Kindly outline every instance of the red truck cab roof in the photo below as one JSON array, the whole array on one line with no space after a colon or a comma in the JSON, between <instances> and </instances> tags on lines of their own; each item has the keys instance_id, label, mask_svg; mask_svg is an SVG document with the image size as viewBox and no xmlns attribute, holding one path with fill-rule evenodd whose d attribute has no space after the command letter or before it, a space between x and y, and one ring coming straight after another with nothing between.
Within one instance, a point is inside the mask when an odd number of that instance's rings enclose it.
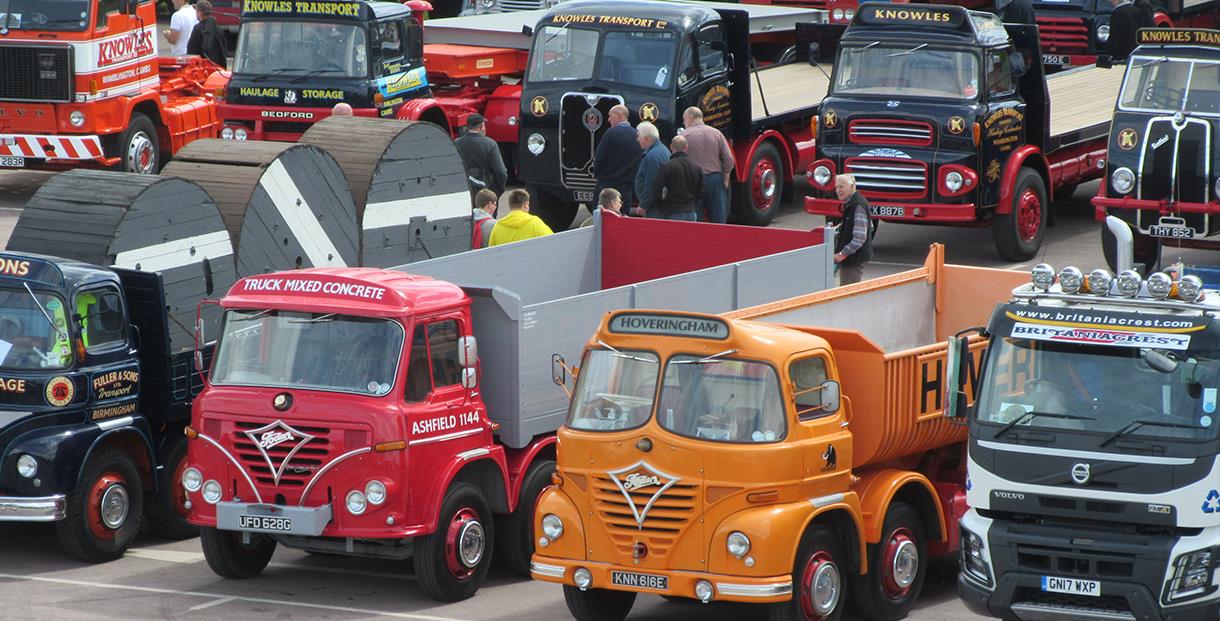
<instances>
[{"instance_id":1,"label":"red truck cab roof","mask_svg":"<svg viewBox=\"0 0 1220 621\"><path fill-rule=\"evenodd\" d=\"M251 276L238 280L220 302L223 308L267 308L313 312L337 312L343 314L369 316L393 316L414 315L450 309L469 303L469 299L459 286L429 277L376 268L312 268Z\"/></svg>"}]
</instances>

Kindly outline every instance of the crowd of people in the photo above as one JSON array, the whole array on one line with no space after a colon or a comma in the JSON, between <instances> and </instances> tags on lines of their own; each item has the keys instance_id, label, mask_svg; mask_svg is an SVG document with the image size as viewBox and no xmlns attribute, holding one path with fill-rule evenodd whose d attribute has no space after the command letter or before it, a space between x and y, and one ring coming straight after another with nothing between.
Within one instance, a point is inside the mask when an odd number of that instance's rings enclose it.
<instances>
[{"instance_id":1,"label":"crowd of people","mask_svg":"<svg viewBox=\"0 0 1220 621\"><path fill-rule=\"evenodd\" d=\"M227 68L228 49L225 36L212 13L213 6L210 0L198 0L193 3L189 0L171 0L174 10L170 22L170 27L164 30L163 34L172 47L170 52L171 56L198 55L208 59L222 68Z\"/></svg>"}]
</instances>

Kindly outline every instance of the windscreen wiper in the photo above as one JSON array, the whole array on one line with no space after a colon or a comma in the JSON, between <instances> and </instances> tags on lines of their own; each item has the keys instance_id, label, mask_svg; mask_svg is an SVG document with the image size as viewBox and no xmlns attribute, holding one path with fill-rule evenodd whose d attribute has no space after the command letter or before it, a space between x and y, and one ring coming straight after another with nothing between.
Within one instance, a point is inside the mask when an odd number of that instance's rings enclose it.
<instances>
[{"instance_id":1,"label":"windscreen wiper","mask_svg":"<svg viewBox=\"0 0 1220 621\"><path fill-rule=\"evenodd\" d=\"M1156 64L1159 64L1164 62L1168 62L1169 58L1166 56L1162 56L1144 62L1135 66L1135 68L1141 68Z\"/></svg>"},{"instance_id":2,"label":"windscreen wiper","mask_svg":"<svg viewBox=\"0 0 1220 621\"><path fill-rule=\"evenodd\" d=\"M273 311L270 309L266 309L257 312L251 315L243 317L236 317L229 320L235 322L241 322L248 321L262 317Z\"/></svg>"},{"instance_id":3,"label":"windscreen wiper","mask_svg":"<svg viewBox=\"0 0 1220 621\"><path fill-rule=\"evenodd\" d=\"M296 324L302 324L321 323L333 321L337 313L329 313L308 319L291 319L287 320L287 323Z\"/></svg>"},{"instance_id":4,"label":"windscreen wiper","mask_svg":"<svg viewBox=\"0 0 1220 621\"><path fill-rule=\"evenodd\" d=\"M611 352L616 357L628 359L643 362L652 363L656 363L657 361L650 359L625 353L609 345L602 340L598 340L597 343Z\"/></svg>"},{"instance_id":5,"label":"windscreen wiper","mask_svg":"<svg viewBox=\"0 0 1220 621\"><path fill-rule=\"evenodd\" d=\"M66 343L69 339L65 330L57 325L43 306L27 283L22 282L29 295L35 303L48 323L56 333Z\"/></svg>"},{"instance_id":6,"label":"windscreen wiper","mask_svg":"<svg viewBox=\"0 0 1220 621\"><path fill-rule=\"evenodd\" d=\"M851 53L857 53L866 51L880 44L880 40L874 41L868 44L858 48L847 48L847 51Z\"/></svg>"},{"instance_id":7,"label":"windscreen wiper","mask_svg":"<svg viewBox=\"0 0 1220 621\"><path fill-rule=\"evenodd\" d=\"M924 44L920 44L915 47L905 51L892 53L885 56L887 58L892 58L900 56L904 56L909 55L928 46L925 42Z\"/></svg>"},{"instance_id":8,"label":"windscreen wiper","mask_svg":"<svg viewBox=\"0 0 1220 621\"><path fill-rule=\"evenodd\" d=\"M294 84L313 77L326 73L344 73L344 70L340 69L316 69L318 70L313 70L291 79L289 83Z\"/></svg>"},{"instance_id":9,"label":"windscreen wiper","mask_svg":"<svg viewBox=\"0 0 1220 621\"><path fill-rule=\"evenodd\" d=\"M1023 422L1029 421L1037 417L1045 417L1069 420L1095 420L1094 418L1086 416L1030 410L1019 416L994 433L992 437L997 438Z\"/></svg>"},{"instance_id":10,"label":"windscreen wiper","mask_svg":"<svg viewBox=\"0 0 1220 621\"><path fill-rule=\"evenodd\" d=\"M291 72L304 71L306 70L302 68L296 68L289 67L285 68L279 68L259 75L251 79L252 82L261 82L275 76Z\"/></svg>"},{"instance_id":11,"label":"windscreen wiper","mask_svg":"<svg viewBox=\"0 0 1220 621\"><path fill-rule=\"evenodd\" d=\"M1155 426L1159 427L1196 430L1201 429L1201 427L1176 423L1154 420L1138 419L1132 421L1105 439L1099 446L1105 447L1120 437L1133 432L1143 426Z\"/></svg>"},{"instance_id":12,"label":"windscreen wiper","mask_svg":"<svg viewBox=\"0 0 1220 621\"><path fill-rule=\"evenodd\" d=\"M669 364L704 364L712 362L719 362L719 358L737 353L738 350L734 349L730 349L694 360L684 360L674 361Z\"/></svg>"}]
</instances>

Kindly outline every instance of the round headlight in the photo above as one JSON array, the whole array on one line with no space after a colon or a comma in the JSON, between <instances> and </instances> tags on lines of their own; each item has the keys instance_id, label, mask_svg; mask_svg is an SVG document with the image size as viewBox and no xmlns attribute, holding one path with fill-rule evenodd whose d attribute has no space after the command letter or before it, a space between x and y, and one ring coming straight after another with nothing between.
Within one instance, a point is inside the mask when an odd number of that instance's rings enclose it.
<instances>
[{"instance_id":1,"label":"round headlight","mask_svg":"<svg viewBox=\"0 0 1220 621\"><path fill-rule=\"evenodd\" d=\"M1214 185L1214 197L1219 198L1220 198L1220 178L1218 178Z\"/></svg>"},{"instance_id":2,"label":"round headlight","mask_svg":"<svg viewBox=\"0 0 1220 621\"><path fill-rule=\"evenodd\" d=\"M21 477L29 479L35 477L38 471L38 463L35 458L27 454L22 454L17 461L17 472Z\"/></svg>"},{"instance_id":3,"label":"round headlight","mask_svg":"<svg viewBox=\"0 0 1220 621\"><path fill-rule=\"evenodd\" d=\"M544 8L551 8L563 0L544 0L543 4Z\"/></svg>"},{"instance_id":4,"label":"round headlight","mask_svg":"<svg viewBox=\"0 0 1220 621\"><path fill-rule=\"evenodd\" d=\"M952 171L945 175L945 182L946 188L952 192L957 192L963 186L964 180L963 176L958 171Z\"/></svg>"},{"instance_id":5,"label":"round headlight","mask_svg":"<svg viewBox=\"0 0 1220 621\"><path fill-rule=\"evenodd\" d=\"M347 495L345 499L345 504L348 511L353 515L360 515L365 512L368 502L366 496L361 492L357 490L352 490Z\"/></svg>"},{"instance_id":6,"label":"round headlight","mask_svg":"<svg viewBox=\"0 0 1220 621\"><path fill-rule=\"evenodd\" d=\"M527 148L531 154L536 156L541 154L545 148L546 144L545 138L540 133L532 133L527 139Z\"/></svg>"},{"instance_id":7,"label":"round headlight","mask_svg":"<svg viewBox=\"0 0 1220 621\"><path fill-rule=\"evenodd\" d=\"M78 128L83 126L86 118L84 112L77 110L75 110L70 113L69 118L70 124L74 127L78 127Z\"/></svg>"},{"instance_id":8,"label":"round headlight","mask_svg":"<svg viewBox=\"0 0 1220 621\"><path fill-rule=\"evenodd\" d=\"M1061 290L1065 293L1074 294L1079 292L1083 284L1084 277L1081 271L1077 267L1069 266L1063 269L1059 274L1059 281L1061 286Z\"/></svg>"},{"instance_id":9,"label":"round headlight","mask_svg":"<svg viewBox=\"0 0 1220 621\"><path fill-rule=\"evenodd\" d=\"M750 550L751 544L749 538L743 533L734 530L727 538L726 546L729 553L738 558L745 556Z\"/></svg>"},{"instance_id":10,"label":"round headlight","mask_svg":"<svg viewBox=\"0 0 1220 621\"><path fill-rule=\"evenodd\" d=\"M832 18L836 21L840 21L844 19L844 13L842 9L837 8L832 11Z\"/></svg>"},{"instance_id":11,"label":"round headlight","mask_svg":"<svg viewBox=\"0 0 1220 621\"><path fill-rule=\"evenodd\" d=\"M1162 272L1157 272L1150 275L1146 282L1148 293L1153 297L1159 299L1164 299L1168 297L1172 290L1173 283L1171 277Z\"/></svg>"},{"instance_id":12,"label":"round headlight","mask_svg":"<svg viewBox=\"0 0 1220 621\"><path fill-rule=\"evenodd\" d=\"M543 533L549 538L553 540L557 539L562 536L564 529L562 521L559 517L553 514L548 514L543 517L541 522Z\"/></svg>"},{"instance_id":13,"label":"round headlight","mask_svg":"<svg viewBox=\"0 0 1220 621\"><path fill-rule=\"evenodd\" d=\"M1190 275L1184 276L1178 281L1178 297L1183 300L1189 302L1196 302L1203 296L1203 281L1197 276Z\"/></svg>"},{"instance_id":14,"label":"round headlight","mask_svg":"<svg viewBox=\"0 0 1220 621\"><path fill-rule=\"evenodd\" d=\"M243 141L247 140L248 136L248 131L244 128L238 127L234 132L234 138L239 141Z\"/></svg>"},{"instance_id":15,"label":"round headlight","mask_svg":"<svg viewBox=\"0 0 1220 621\"><path fill-rule=\"evenodd\" d=\"M576 569L573 574L573 580L576 586L582 590L586 590L591 586L592 580L591 572L587 569L582 567Z\"/></svg>"},{"instance_id":16,"label":"round headlight","mask_svg":"<svg viewBox=\"0 0 1220 621\"><path fill-rule=\"evenodd\" d=\"M234 131L232 127L227 126L221 129L220 135L222 139L228 140L232 140L234 136Z\"/></svg>"},{"instance_id":17,"label":"round headlight","mask_svg":"<svg viewBox=\"0 0 1220 621\"><path fill-rule=\"evenodd\" d=\"M1129 298L1134 297L1139 293L1142 283L1142 279L1139 273L1134 270L1124 270L1116 277L1116 287L1119 293L1125 297Z\"/></svg>"},{"instance_id":18,"label":"round headlight","mask_svg":"<svg viewBox=\"0 0 1220 621\"><path fill-rule=\"evenodd\" d=\"M854 9L849 8L844 11L844 19L850 21L854 17L855 13Z\"/></svg>"},{"instance_id":19,"label":"round headlight","mask_svg":"<svg viewBox=\"0 0 1220 621\"><path fill-rule=\"evenodd\" d=\"M222 489L218 482L214 480L208 480L203 486L202 493L203 499L210 504L215 504L221 499Z\"/></svg>"},{"instance_id":20,"label":"round headlight","mask_svg":"<svg viewBox=\"0 0 1220 621\"><path fill-rule=\"evenodd\" d=\"M1092 270L1087 279L1088 286L1090 292L1099 295L1108 295L1112 279L1111 273L1104 269L1099 269Z\"/></svg>"},{"instance_id":21,"label":"round headlight","mask_svg":"<svg viewBox=\"0 0 1220 621\"><path fill-rule=\"evenodd\" d=\"M198 492L203 484L202 474L199 470L193 467L189 467L183 472L182 479L182 484L185 489L190 492Z\"/></svg>"},{"instance_id":22,"label":"round headlight","mask_svg":"<svg viewBox=\"0 0 1220 621\"><path fill-rule=\"evenodd\" d=\"M1053 267L1046 263L1042 263L1035 266L1031 271L1031 281L1035 287L1044 291L1048 290L1054 284L1055 274Z\"/></svg>"},{"instance_id":23,"label":"round headlight","mask_svg":"<svg viewBox=\"0 0 1220 621\"><path fill-rule=\"evenodd\" d=\"M1113 171L1111 178L1111 182L1115 190L1121 194L1126 194L1130 193L1134 186L1135 176L1132 170L1126 167L1121 167Z\"/></svg>"},{"instance_id":24,"label":"round headlight","mask_svg":"<svg viewBox=\"0 0 1220 621\"><path fill-rule=\"evenodd\" d=\"M366 486L364 493L368 502L373 505L380 505L386 500L387 494L387 489L384 483L374 480L369 482Z\"/></svg>"},{"instance_id":25,"label":"round headlight","mask_svg":"<svg viewBox=\"0 0 1220 621\"><path fill-rule=\"evenodd\" d=\"M819 165L813 169L813 179L816 185L821 186L826 186L830 184L832 175L830 169L824 165Z\"/></svg>"},{"instance_id":26,"label":"round headlight","mask_svg":"<svg viewBox=\"0 0 1220 621\"><path fill-rule=\"evenodd\" d=\"M1097 27L1097 40L1100 42L1106 42L1110 34L1110 26L1104 24Z\"/></svg>"},{"instance_id":27,"label":"round headlight","mask_svg":"<svg viewBox=\"0 0 1220 621\"><path fill-rule=\"evenodd\" d=\"M713 597L714 593L714 589L711 583L706 580L701 580L696 583L695 590L695 595L698 600L703 603L708 603Z\"/></svg>"}]
</instances>

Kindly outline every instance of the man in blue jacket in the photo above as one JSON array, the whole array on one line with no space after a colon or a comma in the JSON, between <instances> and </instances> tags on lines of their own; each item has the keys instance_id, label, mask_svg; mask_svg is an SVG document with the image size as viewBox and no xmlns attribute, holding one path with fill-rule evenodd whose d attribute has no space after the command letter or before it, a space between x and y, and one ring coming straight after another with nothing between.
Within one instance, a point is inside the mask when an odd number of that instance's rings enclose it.
<instances>
[{"instance_id":1,"label":"man in blue jacket","mask_svg":"<svg viewBox=\"0 0 1220 621\"><path fill-rule=\"evenodd\" d=\"M639 206L644 212L647 217L656 218L660 217L653 203L653 183L657 172L663 164L670 160L670 151L661 143L658 130L654 124L646 121L640 123L637 127L637 140L643 151L643 155L637 170L634 182L634 189L639 202Z\"/></svg>"},{"instance_id":2,"label":"man in blue jacket","mask_svg":"<svg viewBox=\"0 0 1220 621\"><path fill-rule=\"evenodd\" d=\"M604 188L614 188L622 194L624 208L629 211L633 203L633 188L636 170L641 158L641 150L637 140L637 131L628 123L629 112L626 106L620 104L612 107L607 114L607 121L610 126L603 135L595 150L593 169L596 185L593 195L597 198Z\"/></svg>"}]
</instances>

